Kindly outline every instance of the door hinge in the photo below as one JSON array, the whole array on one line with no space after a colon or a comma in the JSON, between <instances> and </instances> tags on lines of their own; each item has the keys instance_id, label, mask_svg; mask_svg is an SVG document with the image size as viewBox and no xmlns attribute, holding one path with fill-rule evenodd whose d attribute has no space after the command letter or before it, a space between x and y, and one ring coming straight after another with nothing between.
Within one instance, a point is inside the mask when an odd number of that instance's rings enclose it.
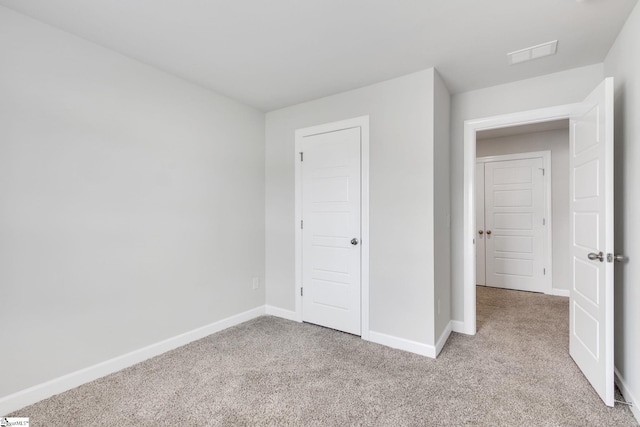
<instances>
[{"instance_id":1,"label":"door hinge","mask_svg":"<svg viewBox=\"0 0 640 427\"><path fill-rule=\"evenodd\" d=\"M300 152L300 160L302 163L303 159L303 152Z\"/></svg>"},{"instance_id":2,"label":"door hinge","mask_svg":"<svg viewBox=\"0 0 640 427\"><path fill-rule=\"evenodd\" d=\"M300 295L303 296L303 289L301 286L300 291Z\"/></svg>"},{"instance_id":3,"label":"door hinge","mask_svg":"<svg viewBox=\"0 0 640 427\"><path fill-rule=\"evenodd\" d=\"M539 168L541 171L543 176L545 176L545 169L543 168Z\"/></svg>"},{"instance_id":4,"label":"door hinge","mask_svg":"<svg viewBox=\"0 0 640 427\"><path fill-rule=\"evenodd\" d=\"M303 229L303 220L301 220L301 229Z\"/></svg>"},{"instance_id":5,"label":"door hinge","mask_svg":"<svg viewBox=\"0 0 640 427\"><path fill-rule=\"evenodd\" d=\"M543 275L546 275L546 268L543 268Z\"/></svg>"},{"instance_id":6,"label":"door hinge","mask_svg":"<svg viewBox=\"0 0 640 427\"><path fill-rule=\"evenodd\" d=\"M542 220L542 225L546 225L546 220L544 217Z\"/></svg>"}]
</instances>

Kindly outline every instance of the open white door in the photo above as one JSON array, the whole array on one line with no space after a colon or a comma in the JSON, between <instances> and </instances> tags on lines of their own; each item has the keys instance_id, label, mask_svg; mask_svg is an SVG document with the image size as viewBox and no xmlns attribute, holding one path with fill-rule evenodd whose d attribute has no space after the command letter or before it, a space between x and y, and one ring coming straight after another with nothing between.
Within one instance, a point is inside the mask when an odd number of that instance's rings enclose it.
<instances>
[{"instance_id":1,"label":"open white door","mask_svg":"<svg viewBox=\"0 0 640 427\"><path fill-rule=\"evenodd\" d=\"M572 257L572 285L570 291L570 354L607 406L614 406L614 395L613 298L614 294L613 271L614 252L613 225L613 78L607 78L588 96L571 118L570 141L570 209Z\"/></svg>"}]
</instances>

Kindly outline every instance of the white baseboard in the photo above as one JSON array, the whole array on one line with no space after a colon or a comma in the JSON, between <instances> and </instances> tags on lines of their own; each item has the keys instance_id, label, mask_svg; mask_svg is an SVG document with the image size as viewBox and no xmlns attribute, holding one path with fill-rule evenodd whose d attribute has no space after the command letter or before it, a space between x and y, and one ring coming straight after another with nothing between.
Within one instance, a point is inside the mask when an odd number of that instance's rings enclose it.
<instances>
[{"instance_id":1,"label":"white baseboard","mask_svg":"<svg viewBox=\"0 0 640 427\"><path fill-rule=\"evenodd\" d=\"M551 292L550 294L555 296L570 297L570 292L568 289L564 289L552 288Z\"/></svg>"},{"instance_id":2,"label":"white baseboard","mask_svg":"<svg viewBox=\"0 0 640 427\"><path fill-rule=\"evenodd\" d=\"M392 336L377 332L371 331L369 333L369 341L379 344L398 349L425 356L432 358L436 358L436 348L433 346L402 338Z\"/></svg>"},{"instance_id":3,"label":"white baseboard","mask_svg":"<svg viewBox=\"0 0 640 427\"><path fill-rule=\"evenodd\" d=\"M464 326L465 326L463 321L451 320L450 323L452 332L462 333L464 334L465 333Z\"/></svg>"},{"instance_id":4,"label":"white baseboard","mask_svg":"<svg viewBox=\"0 0 640 427\"><path fill-rule=\"evenodd\" d=\"M292 311L268 305L265 305L265 314L274 316L293 321L297 321L296 311Z\"/></svg>"},{"instance_id":5,"label":"white baseboard","mask_svg":"<svg viewBox=\"0 0 640 427\"><path fill-rule=\"evenodd\" d=\"M42 400L123 369L143 361L225 329L247 321L265 314L265 306L261 306L251 310L229 317L213 323L114 358L51 380L4 397L0 398L0 415L5 415Z\"/></svg>"},{"instance_id":6,"label":"white baseboard","mask_svg":"<svg viewBox=\"0 0 640 427\"><path fill-rule=\"evenodd\" d=\"M640 410L639 406L640 403L631 392L619 371L615 368L615 381L623 396L626 401L632 404L630 408L637 422L640 423Z\"/></svg>"},{"instance_id":7,"label":"white baseboard","mask_svg":"<svg viewBox=\"0 0 640 427\"><path fill-rule=\"evenodd\" d=\"M435 349L436 353L436 357L439 355L446 342L450 335L452 331L452 322L450 321L447 325L442 333L436 343Z\"/></svg>"}]
</instances>

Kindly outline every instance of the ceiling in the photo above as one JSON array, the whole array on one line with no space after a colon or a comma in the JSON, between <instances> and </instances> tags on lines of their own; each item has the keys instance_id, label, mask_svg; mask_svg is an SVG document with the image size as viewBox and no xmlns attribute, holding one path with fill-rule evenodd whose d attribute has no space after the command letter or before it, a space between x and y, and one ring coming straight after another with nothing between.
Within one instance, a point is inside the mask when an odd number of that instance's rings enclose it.
<instances>
[{"instance_id":1,"label":"ceiling","mask_svg":"<svg viewBox=\"0 0 640 427\"><path fill-rule=\"evenodd\" d=\"M265 111L271 110L360 87L427 68L436 66L452 94L601 62L637 0L438 0L80 0L0 0L0 4ZM557 55L513 66L508 65L506 53L555 39L559 39Z\"/></svg>"}]
</instances>

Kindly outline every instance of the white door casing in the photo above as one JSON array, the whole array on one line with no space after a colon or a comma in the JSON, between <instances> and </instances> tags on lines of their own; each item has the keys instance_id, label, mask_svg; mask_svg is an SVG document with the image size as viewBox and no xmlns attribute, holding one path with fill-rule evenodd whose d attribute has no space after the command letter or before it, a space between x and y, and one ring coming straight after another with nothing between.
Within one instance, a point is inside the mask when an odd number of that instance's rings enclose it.
<instances>
[{"instance_id":1,"label":"white door casing","mask_svg":"<svg viewBox=\"0 0 640 427\"><path fill-rule=\"evenodd\" d=\"M485 246L486 242L484 222L485 224L485 210L484 206L485 202L484 198L485 192L485 175L484 162L476 162L476 209L476 223L478 231L476 235L476 285L486 286L485 265Z\"/></svg>"},{"instance_id":2,"label":"white door casing","mask_svg":"<svg viewBox=\"0 0 640 427\"><path fill-rule=\"evenodd\" d=\"M485 220L486 284L489 286L536 292L551 292L546 273L546 255L550 252L545 237L546 225L544 191L544 163L540 157L528 159L490 162L485 164Z\"/></svg>"},{"instance_id":3,"label":"white door casing","mask_svg":"<svg viewBox=\"0 0 640 427\"><path fill-rule=\"evenodd\" d=\"M368 116L304 129L296 131L296 319L304 321L359 335L368 340L368 249Z\"/></svg>"},{"instance_id":4,"label":"white door casing","mask_svg":"<svg viewBox=\"0 0 640 427\"><path fill-rule=\"evenodd\" d=\"M613 224L613 78L607 78L589 95L571 117L570 127L570 210L572 283L570 289L570 354L607 406L614 406L613 312L613 259L607 256L614 253Z\"/></svg>"},{"instance_id":5,"label":"white door casing","mask_svg":"<svg viewBox=\"0 0 640 427\"><path fill-rule=\"evenodd\" d=\"M476 262L475 239L478 229L475 223L475 203L476 197L475 190L476 140L477 132L494 129L568 119L579 104L568 104L558 106L514 113L491 117L470 120L466 120L464 124L464 135L463 204L463 255L463 321L461 327L455 331L471 335L476 334Z\"/></svg>"}]
</instances>

